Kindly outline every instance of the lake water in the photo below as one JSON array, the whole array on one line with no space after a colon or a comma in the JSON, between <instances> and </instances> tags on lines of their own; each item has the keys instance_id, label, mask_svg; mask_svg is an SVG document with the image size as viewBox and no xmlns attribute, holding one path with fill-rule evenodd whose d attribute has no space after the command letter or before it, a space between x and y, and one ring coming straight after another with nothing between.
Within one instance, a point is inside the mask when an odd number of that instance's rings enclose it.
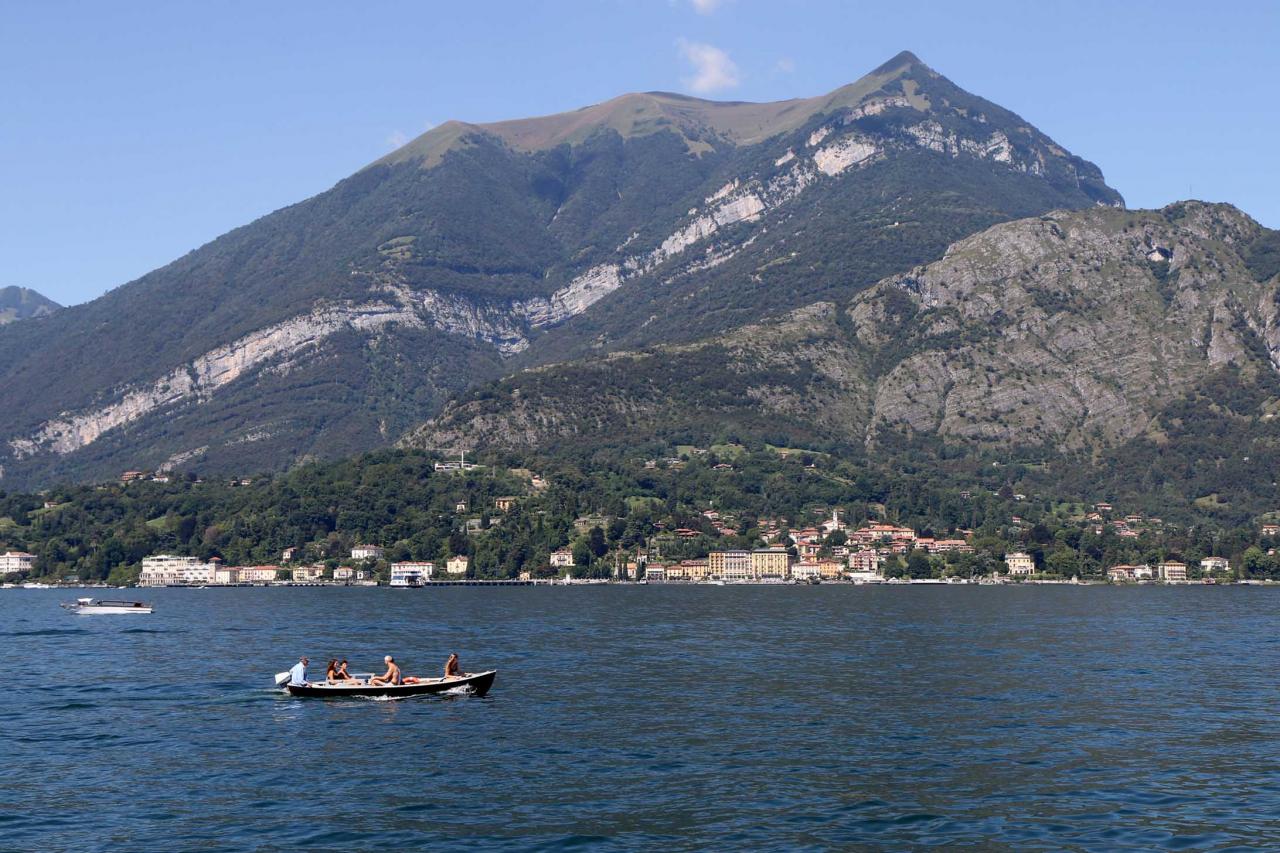
<instances>
[{"instance_id":1,"label":"lake water","mask_svg":"<svg viewBox=\"0 0 1280 853\"><path fill-rule=\"evenodd\" d=\"M1054 850L1253 848L1280 845L1280 592L1256 588L636 587L142 590L158 607L154 617L76 617L57 608L67 591L0 591L0 627L11 676L0 694L0 849L27 850L717 849L908 848L935 844ZM339 654L366 672L391 652L412 672L435 675L452 649L467 670L500 669L490 696L330 701L291 699L270 688L272 676L306 653L321 676L325 659Z\"/></svg>"}]
</instances>

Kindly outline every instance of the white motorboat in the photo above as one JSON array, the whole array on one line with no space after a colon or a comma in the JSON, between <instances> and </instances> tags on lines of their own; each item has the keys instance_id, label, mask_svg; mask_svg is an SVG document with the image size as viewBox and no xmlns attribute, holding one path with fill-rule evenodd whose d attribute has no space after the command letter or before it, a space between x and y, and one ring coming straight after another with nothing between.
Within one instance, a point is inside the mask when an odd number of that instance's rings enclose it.
<instances>
[{"instance_id":1,"label":"white motorboat","mask_svg":"<svg viewBox=\"0 0 1280 853\"><path fill-rule=\"evenodd\" d=\"M91 598L79 598L72 602L63 602L60 606L78 615L112 615L135 614L153 614L153 608L151 604L137 601L111 600L102 600Z\"/></svg>"}]
</instances>

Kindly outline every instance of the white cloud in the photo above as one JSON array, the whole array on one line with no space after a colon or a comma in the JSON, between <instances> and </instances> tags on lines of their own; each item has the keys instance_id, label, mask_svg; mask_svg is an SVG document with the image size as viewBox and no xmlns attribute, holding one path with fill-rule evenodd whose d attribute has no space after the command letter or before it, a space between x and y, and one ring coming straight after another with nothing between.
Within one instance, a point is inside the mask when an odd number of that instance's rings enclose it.
<instances>
[{"instance_id":1,"label":"white cloud","mask_svg":"<svg viewBox=\"0 0 1280 853\"><path fill-rule=\"evenodd\" d=\"M682 38L676 42L683 58L691 64L694 72L692 77L685 78L684 82L693 92L704 94L734 87L739 83L739 69L724 50L708 44L689 41Z\"/></svg>"},{"instance_id":2,"label":"white cloud","mask_svg":"<svg viewBox=\"0 0 1280 853\"><path fill-rule=\"evenodd\" d=\"M403 132L399 130L394 130L386 139L386 144L393 150L400 148L409 141L409 137Z\"/></svg>"},{"instance_id":3,"label":"white cloud","mask_svg":"<svg viewBox=\"0 0 1280 853\"><path fill-rule=\"evenodd\" d=\"M704 15L710 15L716 11L722 4L725 0L690 0L691 5L698 14Z\"/></svg>"},{"instance_id":4,"label":"white cloud","mask_svg":"<svg viewBox=\"0 0 1280 853\"><path fill-rule=\"evenodd\" d=\"M794 72L796 67L794 60L788 57L784 57L777 60L775 64L775 71L779 73L784 73L788 74Z\"/></svg>"}]
</instances>

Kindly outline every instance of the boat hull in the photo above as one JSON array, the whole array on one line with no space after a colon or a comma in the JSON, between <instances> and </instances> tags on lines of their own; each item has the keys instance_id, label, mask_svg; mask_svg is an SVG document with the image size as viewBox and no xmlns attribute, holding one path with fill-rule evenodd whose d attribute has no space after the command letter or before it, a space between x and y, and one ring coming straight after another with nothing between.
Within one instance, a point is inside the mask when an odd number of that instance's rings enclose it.
<instances>
[{"instance_id":1,"label":"boat hull","mask_svg":"<svg viewBox=\"0 0 1280 853\"><path fill-rule=\"evenodd\" d=\"M320 698L367 697L399 697L445 693L466 686L471 695L484 696L493 685L496 675L494 670L445 681L434 679L400 685L371 685L367 684L351 685L316 683L304 685L285 684L285 690L293 696Z\"/></svg>"},{"instance_id":2,"label":"boat hull","mask_svg":"<svg viewBox=\"0 0 1280 853\"><path fill-rule=\"evenodd\" d=\"M118 615L137 614L148 615L153 612L153 608L150 604L143 602L112 600L100 600L88 598L83 598L73 602L63 602L60 606L68 611L77 615Z\"/></svg>"},{"instance_id":3,"label":"boat hull","mask_svg":"<svg viewBox=\"0 0 1280 853\"><path fill-rule=\"evenodd\" d=\"M113 615L136 614L149 615L154 611L150 608L101 607L90 607L86 608L78 608L72 611L78 615Z\"/></svg>"}]
</instances>

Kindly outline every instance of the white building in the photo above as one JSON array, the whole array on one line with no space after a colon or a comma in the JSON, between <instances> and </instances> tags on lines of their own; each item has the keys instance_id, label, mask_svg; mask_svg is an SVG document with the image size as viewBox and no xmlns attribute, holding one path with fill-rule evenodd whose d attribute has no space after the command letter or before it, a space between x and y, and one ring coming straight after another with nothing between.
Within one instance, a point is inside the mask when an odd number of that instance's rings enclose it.
<instances>
[{"instance_id":1,"label":"white building","mask_svg":"<svg viewBox=\"0 0 1280 853\"><path fill-rule=\"evenodd\" d=\"M313 566L304 566L298 567L292 570L292 579L294 582L307 583L318 581L322 579L326 568L322 565L315 565Z\"/></svg>"},{"instance_id":2,"label":"white building","mask_svg":"<svg viewBox=\"0 0 1280 853\"><path fill-rule=\"evenodd\" d=\"M349 582L354 579L355 571L351 566L340 566L334 569L333 576L334 580L340 582Z\"/></svg>"},{"instance_id":3,"label":"white building","mask_svg":"<svg viewBox=\"0 0 1280 853\"><path fill-rule=\"evenodd\" d=\"M1005 561L1008 566L1010 575L1017 576L1029 576L1035 572L1035 567L1034 558L1029 554L1025 552L1014 552L1006 554Z\"/></svg>"},{"instance_id":4,"label":"white building","mask_svg":"<svg viewBox=\"0 0 1280 853\"><path fill-rule=\"evenodd\" d=\"M1166 582L1185 582L1187 579L1187 568L1185 564L1180 562L1169 561L1163 562L1158 565L1159 578Z\"/></svg>"},{"instance_id":5,"label":"white building","mask_svg":"<svg viewBox=\"0 0 1280 853\"><path fill-rule=\"evenodd\" d=\"M206 585L216 583L216 563L204 562L195 557L168 555L154 555L143 559L139 582L140 586Z\"/></svg>"},{"instance_id":6,"label":"white building","mask_svg":"<svg viewBox=\"0 0 1280 853\"><path fill-rule=\"evenodd\" d=\"M218 585L235 585L240 583L240 571L239 567L224 566L217 566L214 571L214 583Z\"/></svg>"},{"instance_id":7,"label":"white building","mask_svg":"<svg viewBox=\"0 0 1280 853\"><path fill-rule=\"evenodd\" d=\"M355 560L374 559L381 559L385 553L383 547L372 545L358 545L353 547L350 553L351 558Z\"/></svg>"},{"instance_id":8,"label":"white building","mask_svg":"<svg viewBox=\"0 0 1280 853\"><path fill-rule=\"evenodd\" d=\"M28 553L10 551L0 555L0 575L28 571L34 568L36 556Z\"/></svg>"},{"instance_id":9,"label":"white building","mask_svg":"<svg viewBox=\"0 0 1280 853\"><path fill-rule=\"evenodd\" d=\"M434 564L430 562L398 562L391 565L390 586L402 587L409 586L413 587L420 586L431 580L434 570Z\"/></svg>"},{"instance_id":10,"label":"white building","mask_svg":"<svg viewBox=\"0 0 1280 853\"><path fill-rule=\"evenodd\" d=\"M448 559L446 566L446 570L449 575L454 576L465 575L469 568L469 557L465 556L455 556Z\"/></svg>"},{"instance_id":11,"label":"white building","mask_svg":"<svg viewBox=\"0 0 1280 853\"><path fill-rule=\"evenodd\" d=\"M572 567L575 565L573 554L571 549L567 548L560 548L550 554L550 565L557 568Z\"/></svg>"},{"instance_id":12,"label":"white building","mask_svg":"<svg viewBox=\"0 0 1280 853\"><path fill-rule=\"evenodd\" d=\"M801 580L820 579L821 573L820 567L817 561L802 560L792 565L791 570L792 577L797 580Z\"/></svg>"},{"instance_id":13,"label":"white building","mask_svg":"<svg viewBox=\"0 0 1280 853\"><path fill-rule=\"evenodd\" d=\"M1230 571L1230 564L1228 558L1216 557L1208 557L1201 560L1200 564L1203 571L1208 574L1219 572L1225 573Z\"/></svg>"}]
</instances>

